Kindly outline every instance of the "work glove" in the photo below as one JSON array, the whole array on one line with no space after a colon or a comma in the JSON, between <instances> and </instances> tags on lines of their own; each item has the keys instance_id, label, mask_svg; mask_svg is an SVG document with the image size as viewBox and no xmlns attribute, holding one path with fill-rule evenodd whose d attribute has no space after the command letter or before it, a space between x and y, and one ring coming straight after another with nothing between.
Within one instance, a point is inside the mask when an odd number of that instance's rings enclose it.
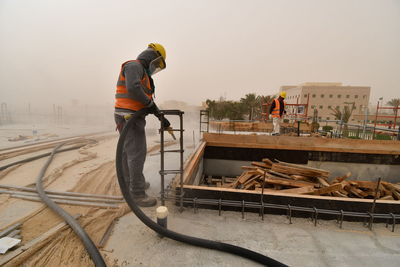
<instances>
[{"instance_id":1,"label":"work glove","mask_svg":"<svg viewBox=\"0 0 400 267\"><path fill-rule=\"evenodd\" d=\"M162 128L164 129L169 128L171 124L170 123L164 116L161 120L160 118Z\"/></svg>"},{"instance_id":2,"label":"work glove","mask_svg":"<svg viewBox=\"0 0 400 267\"><path fill-rule=\"evenodd\" d=\"M160 120L162 128L165 129L169 127L170 127L170 123L166 118L161 116L161 113L159 109L156 104L155 104L153 100L151 100L150 104L147 105L147 107L149 111L149 113L153 114Z\"/></svg>"}]
</instances>

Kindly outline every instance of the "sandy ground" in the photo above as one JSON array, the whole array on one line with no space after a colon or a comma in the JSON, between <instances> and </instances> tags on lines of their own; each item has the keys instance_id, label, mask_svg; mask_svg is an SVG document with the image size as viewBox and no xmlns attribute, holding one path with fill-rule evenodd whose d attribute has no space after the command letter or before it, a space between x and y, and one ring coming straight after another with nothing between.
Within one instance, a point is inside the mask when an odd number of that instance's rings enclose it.
<instances>
[{"instance_id":1,"label":"sandy ground","mask_svg":"<svg viewBox=\"0 0 400 267\"><path fill-rule=\"evenodd\" d=\"M168 220L169 228L190 235L217 240L245 247L270 256L292 266L396 266L400 258L400 233L398 228L393 234L381 224L375 225L372 233L359 223L344 223L344 229L340 230L334 222L320 221L318 227L314 227L312 223L305 219L294 219L294 224L289 225L284 216L266 216L265 221L261 221L257 214L247 213L245 219L241 219L240 213L224 212L220 217L216 211L201 210L195 215L192 209L186 209L181 214L169 202L170 215ZM122 204L116 209L104 209L62 205L69 213L82 215L79 220L96 244L100 241L111 222L118 219L111 236L105 247L101 250L109 266L258 266L252 262L228 254L182 244L166 238L161 238L139 221L127 208L126 204ZM97 145L92 145L76 150L57 154L46 175L46 188L57 190L116 195L120 194L116 179L114 162L117 134L112 134L100 140ZM70 229L65 229L11 261L5 266L19 266L24 263L28 266L93 266L82 245ZM0 197L0 230L17 221L23 221L22 234L23 244L42 234L62 221L41 203L11 198L3 193ZM0 172L0 184L7 184L25 186L34 184L37 175L46 158L18 166L7 171ZM160 189L158 142L160 138L156 135L149 135L148 140L148 154L144 171L146 178L151 184L149 195L158 196ZM193 150L193 139L190 131L185 134L185 159ZM166 166L170 169L178 169L178 155L168 154L166 158ZM149 208L144 211L154 219L155 208ZM29 155L44 152L32 151ZM167 176L167 184L173 176ZM10 158L0 164L11 162ZM167 136L167 141L173 140ZM176 144L170 148L177 148Z\"/></svg>"}]
</instances>

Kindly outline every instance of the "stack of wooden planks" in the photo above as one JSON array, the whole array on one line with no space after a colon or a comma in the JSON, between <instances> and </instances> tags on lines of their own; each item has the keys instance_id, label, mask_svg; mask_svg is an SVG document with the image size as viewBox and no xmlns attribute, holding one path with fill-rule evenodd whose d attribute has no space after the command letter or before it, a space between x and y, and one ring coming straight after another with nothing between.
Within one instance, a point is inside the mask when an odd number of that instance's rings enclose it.
<instances>
[{"instance_id":1,"label":"stack of wooden planks","mask_svg":"<svg viewBox=\"0 0 400 267\"><path fill-rule=\"evenodd\" d=\"M259 162L252 162L250 166L242 166L243 172L239 177L233 178L224 177L217 179L210 177L206 178L208 185L227 188L240 189L268 192L274 192L328 196L361 198L374 198L386 200L400 200L400 185L382 181L378 186L377 182L356 180L350 180L351 172L329 181L329 171L296 164L289 163L277 160L274 162L267 158Z\"/></svg>"}]
</instances>

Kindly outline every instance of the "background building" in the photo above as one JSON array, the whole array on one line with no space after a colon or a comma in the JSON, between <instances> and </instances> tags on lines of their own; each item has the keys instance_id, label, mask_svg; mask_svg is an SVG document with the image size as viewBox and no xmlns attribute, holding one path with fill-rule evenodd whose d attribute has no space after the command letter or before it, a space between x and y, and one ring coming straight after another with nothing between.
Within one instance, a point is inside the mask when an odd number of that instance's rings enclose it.
<instances>
[{"instance_id":1,"label":"background building","mask_svg":"<svg viewBox=\"0 0 400 267\"><path fill-rule=\"evenodd\" d=\"M331 109L338 107L343 110L346 105L351 106L354 102L355 108L349 121L350 122L358 122L362 116L355 116L364 114L365 107L368 107L370 95L370 87L366 86L352 86L342 85L342 83L326 83L322 82L316 83L307 82L299 85L289 85L281 86L280 90L288 92L285 100L287 104L305 104L309 101L308 105L307 116L313 116L313 109L317 109L319 119L326 120L332 120L336 118L332 115L333 111ZM304 108L300 107L297 113L306 114ZM292 113L296 112L295 107L289 107L289 112Z\"/></svg>"}]
</instances>

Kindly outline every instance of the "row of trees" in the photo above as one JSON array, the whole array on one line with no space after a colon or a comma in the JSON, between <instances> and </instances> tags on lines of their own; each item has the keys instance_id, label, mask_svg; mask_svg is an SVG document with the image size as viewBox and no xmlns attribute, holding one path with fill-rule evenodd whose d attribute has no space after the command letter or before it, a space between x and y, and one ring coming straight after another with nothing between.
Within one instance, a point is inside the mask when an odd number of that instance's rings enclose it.
<instances>
[{"instance_id":1,"label":"row of trees","mask_svg":"<svg viewBox=\"0 0 400 267\"><path fill-rule=\"evenodd\" d=\"M225 119L234 120L242 120L246 119L251 120L259 120L263 117L262 113L266 111L261 104L269 103L273 100L272 96L255 95L255 93L245 94L245 97L241 98L240 101L228 101L221 98L219 101L206 99L207 109L210 113L210 117L219 120Z\"/></svg>"},{"instance_id":2,"label":"row of trees","mask_svg":"<svg viewBox=\"0 0 400 267\"><path fill-rule=\"evenodd\" d=\"M356 108L354 102L350 102L352 103L345 103L349 105L344 106L344 109L342 110L341 111L339 107L337 107L333 109L331 108L332 113L330 114L334 116L336 120L341 120L345 123L349 123L348 122L353 112ZM394 107L393 112L396 114L398 114L398 110L397 109L400 105L400 98L394 98L387 102L387 105L392 106Z\"/></svg>"}]
</instances>

